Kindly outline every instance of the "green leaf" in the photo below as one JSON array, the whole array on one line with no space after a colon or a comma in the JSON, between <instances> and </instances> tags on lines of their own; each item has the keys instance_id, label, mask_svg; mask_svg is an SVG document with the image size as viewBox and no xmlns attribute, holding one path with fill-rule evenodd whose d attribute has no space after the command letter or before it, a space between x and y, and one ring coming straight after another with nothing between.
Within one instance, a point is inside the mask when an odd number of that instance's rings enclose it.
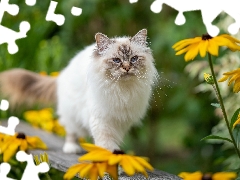
<instances>
[{"instance_id":1,"label":"green leaf","mask_svg":"<svg viewBox=\"0 0 240 180\"><path fill-rule=\"evenodd\" d=\"M240 136L240 126L238 123L233 130L232 132L233 132L234 139L235 139L237 144L239 144Z\"/></svg>"},{"instance_id":2,"label":"green leaf","mask_svg":"<svg viewBox=\"0 0 240 180\"><path fill-rule=\"evenodd\" d=\"M217 108L220 108L221 107L219 103L211 103L211 105Z\"/></svg>"},{"instance_id":3,"label":"green leaf","mask_svg":"<svg viewBox=\"0 0 240 180\"><path fill-rule=\"evenodd\" d=\"M231 119L230 126L231 130L233 127L233 125L236 121L238 117L240 110L240 108L236 110Z\"/></svg>"},{"instance_id":4,"label":"green leaf","mask_svg":"<svg viewBox=\"0 0 240 180\"><path fill-rule=\"evenodd\" d=\"M201 140L201 141L205 140L212 139L224 140L232 143L232 142L233 141L228 138L221 137L216 135L211 135L207 136L202 139Z\"/></svg>"}]
</instances>

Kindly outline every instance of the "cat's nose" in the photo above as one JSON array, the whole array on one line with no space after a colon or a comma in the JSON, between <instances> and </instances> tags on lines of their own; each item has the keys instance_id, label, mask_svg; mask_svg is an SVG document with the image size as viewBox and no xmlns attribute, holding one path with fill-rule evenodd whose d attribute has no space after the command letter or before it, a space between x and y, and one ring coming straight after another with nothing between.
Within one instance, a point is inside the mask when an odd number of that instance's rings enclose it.
<instances>
[{"instance_id":1,"label":"cat's nose","mask_svg":"<svg viewBox=\"0 0 240 180\"><path fill-rule=\"evenodd\" d=\"M122 68L124 69L128 72L130 69L130 67L129 66L126 66Z\"/></svg>"},{"instance_id":2,"label":"cat's nose","mask_svg":"<svg viewBox=\"0 0 240 180\"><path fill-rule=\"evenodd\" d=\"M130 64L127 62L123 62L122 68L128 72L130 69Z\"/></svg>"}]
</instances>

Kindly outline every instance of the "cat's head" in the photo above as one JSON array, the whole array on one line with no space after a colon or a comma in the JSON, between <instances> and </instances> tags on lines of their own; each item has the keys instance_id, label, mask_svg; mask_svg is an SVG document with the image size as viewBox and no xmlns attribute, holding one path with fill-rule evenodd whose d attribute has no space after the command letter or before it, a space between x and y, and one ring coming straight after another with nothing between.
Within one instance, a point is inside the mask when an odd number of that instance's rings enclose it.
<instances>
[{"instance_id":1,"label":"cat's head","mask_svg":"<svg viewBox=\"0 0 240 180\"><path fill-rule=\"evenodd\" d=\"M133 37L123 37L109 38L105 35L101 33L97 33L95 36L96 42L96 48L94 52L94 58L99 66L101 72L105 73L108 78L115 79L127 79L135 77L142 77L146 75L152 68L153 64L153 59L152 55L151 50L148 46L147 39L147 31L148 30L144 29L140 31Z\"/></svg>"}]
</instances>

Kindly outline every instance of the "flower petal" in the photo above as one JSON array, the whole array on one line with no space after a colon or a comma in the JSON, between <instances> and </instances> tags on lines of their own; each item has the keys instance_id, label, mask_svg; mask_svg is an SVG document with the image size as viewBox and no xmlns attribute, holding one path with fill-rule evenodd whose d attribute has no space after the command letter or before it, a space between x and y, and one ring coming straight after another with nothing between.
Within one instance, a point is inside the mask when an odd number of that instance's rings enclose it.
<instances>
[{"instance_id":1,"label":"flower petal","mask_svg":"<svg viewBox=\"0 0 240 180\"><path fill-rule=\"evenodd\" d=\"M81 170L79 174L81 178L82 176L82 178L86 177L89 172L94 165L95 164L90 163L89 164L85 164L85 165Z\"/></svg>"},{"instance_id":2,"label":"flower petal","mask_svg":"<svg viewBox=\"0 0 240 180\"><path fill-rule=\"evenodd\" d=\"M182 40L176 43L171 47L176 50L177 49L182 49L177 47L179 47L179 46L183 48L188 45L200 42L202 39L201 37L197 37L193 38Z\"/></svg>"},{"instance_id":3,"label":"flower petal","mask_svg":"<svg viewBox=\"0 0 240 180\"><path fill-rule=\"evenodd\" d=\"M234 87L233 90L234 93L238 93L240 90L240 77L238 77L235 81Z\"/></svg>"},{"instance_id":4,"label":"flower petal","mask_svg":"<svg viewBox=\"0 0 240 180\"><path fill-rule=\"evenodd\" d=\"M98 172L101 177L102 179L104 175L104 174L106 171L108 164L105 162L101 163L98 163L96 164L98 169Z\"/></svg>"},{"instance_id":5,"label":"flower petal","mask_svg":"<svg viewBox=\"0 0 240 180\"><path fill-rule=\"evenodd\" d=\"M223 76L222 78L218 80L218 82L222 82L226 81L229 77L230 76Z\"/></svg>"},{"instance_id":6,"label":"flower petal","mask_svg":"<svg viewBox=\"0 0 240 180\"><path fill-rule=\"evenodd\" d=\"M108 166L106 172L109 173L110 176L115 180L119 179L118 178L118 172L117 167L119 166L116 165L112 165L114 166Z\"/></svg>"},{"instance_id":7,"label":"flower petal","mask_svg":"<svg viewBox=\"0 0 240 180\"><path fill-rule=\"evenodd\" d=\"M180 55L184 53L185 53L190 50L190 47L189 46L177 52L176 53L175 55Z\"/></svg>"},{"instance_id":8,"label":"flower petal","mask_svg":"<svg viewBox=\"0 0 240 180\"><path fill-rule=\"evenodd\" d=\"M154 169L144 158L139 157L135 157L135 161L136 160L143 166L147 169L151 171L155 170Z\"/></svg>"},{"instance_id":9,"label":"flower petal","mask_svg":"<svg viewBox=\"0 0 240 180\"><path fill-rule=\"evenodd\" d=\"M98 180L98 170L95 164L90 170L89 175L90 180Z\"/></svg>"},{"instance_id":10,"label":"flower petal","mask_svg":"<svg viewBox=\"0 0 240 180\"><path fill-rule=\"evenodd\" d=\"M237 69L229 72L224 73L223 75L232 75L236 73L239 73L240 75L240 68Z\"/></svg>"},{"instance_id":11,"label":"flower petal","mask_svg":"<svg viewBox=\"0 0 240 180\"><path fill-rule=\"evenodd\" d=\"M71 166L64 175L64 179L69 180L73 178L80 170L81 168L81 164L76 164L72 166Z\"/></svg>"},{"instance_id":12,"label":"flower petal","mask_svg":"<svg viewBox=\"0 0 240 180\"><path fill-rule=\"evenodd\" d=\"M205 41L201 41L199 44L199 52L201 57L205 57L206 55L208 44L208 40L203 40Z\"/></svg>"},{"instance_id":13,"label":"flower petal","mask_svg":"<svg viewBox=\"0 0 240 180\"><path fill-rule=\"evenodd\" d=\"M21 142L22 141L14 141L14 143L9 146L8 149L5 150L3 156L3 161L5 162L9 161L9 160L16 152Z\"/></svg>"},{"instance_id":14,"label":"flower petal","mask_svg":"<svg viewBox=\"0 0 240 180\"><path fill-rule=\"evenodd\" d=\"M116 155L114 154L110 156L108 162L109 165L114 165L119 163L122 159L122 155Z\"/></svg>"},{"instance_id":15,"label":"flower petal","mask_svg":"<svg viewBox=\"0 0 240 180\"><path fill-rule=\"evenodd\" d=\"M26 151L28 147L27 142L25 139L21 141L20 150L22 151Z\"/></svg>"},{"instance_id":16,"label":"flower petal","mask_svg":"<svg viewBox=\"0 0 240 180\"><path fill-rule=\"evenodd\" d=\"M79 158L79 161L90 161L99 162L106 161L108 160L110 155L111 155L111 152L100 150L102 151L92 151L84 155Z\"/></svg>"},{"instance_id":17,"label":"flower petal","mask_svg":"<svg viewBox=\"0 0 240 180\"><path fill-rule=\"evenodd\" d=\"M139 172L145 172L145 168L136 160L135 161L135 157L128 156L127 158L129 162L130 163L131 163L134 168Z\"/></svg>"},{"instance_id":18,"label":"flower petal","mask_svg":"<svg viewBox=\"0 0 240 180\"><path fill-rule=\"evenodd\" d=\"M210 39L208 43L208 52L213 55L216 56L218 56L218 46L214 40L212 39Z\"/></svg>"},{"instance_id":19,"label":"flower petal","mask_svg":"<svg viewBox=\"0 0 240 180\"><path fill-rule=\"evenodd\" d=\"M227 34L223 34L219 36L222 37L223 37L228 39L235 43L240 43L240 40L237 39Z\"/></svg>"},{"instance_id":20,"label":"flower petal","mask_svg":"<svg viewBox=\"0 0 240 180\"><path fill-rule=\"evenodd\" d=\"M192 44L189 46L189 50L184 57L185 61L193 60L197 55L199 50L199 44L195 43L197 44Z\"/></svg>"},{"instance_id":21,"label":"flower petal","mask_svg":"<svg viewBox=\"0 0 240 180\"><path fill-rule=\"evenodd\" d=\"M120 164L122 167L124 171L127 175L131 176L135 174L135 170L132 165L128 162L127 158L122 158L121 162L120 163Z\"/></svg>"},{"instance_id":22,"label":"flower petal","mask_svg":"<svg viewBox=\"0 0 240 180\"><path fill-rule=\"evenodd\" d=\"M27 136L26 135L26 139L29 145L29 148L35 149L38 148L43 149L47 149L47 147L45 143L38 137L34 136L33 137Z\"/></svg>"},{"instance_id":23,"label":"flower petal","mask_svg":"<svg viewBox=\"0 0 240 180\"><path fill-rule=\"evenodd\" d=\"M185 172L179 173L181 174L177 175L185 180L201 180L203 175L202 173L198 171L198 172L191 173Z\"/></svg>"},{"instance_id":24,"label":"flower petal","mask_svg":"<svg viewBox=\"0 0 240 180\"><path fill-rule=\"evenodd\" d=\"M216 173L212 175L212 179L217 179L221 180L234 179L237 177L237 174L233 172L220 172Z\"/></svg>"},{"instance_id":25,"label":"flower petal","mask_svg":"<svg viewBox=\"0 0 240 180\"><path fill-rule=\"evenodd\" d=\"M97 146L93 144L87 143L81 143L81 146L84 150L89 151L87 152L98 150L96 151L102 150L107 151L107 150L101 147Z\"/></svg>"}]
</instances>

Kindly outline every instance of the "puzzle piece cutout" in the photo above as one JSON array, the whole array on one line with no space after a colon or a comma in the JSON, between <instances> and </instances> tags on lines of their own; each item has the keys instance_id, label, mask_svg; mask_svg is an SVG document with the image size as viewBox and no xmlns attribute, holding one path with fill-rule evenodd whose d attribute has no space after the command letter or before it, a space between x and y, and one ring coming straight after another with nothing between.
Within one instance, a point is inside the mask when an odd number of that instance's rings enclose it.
<instances>
[{"instance_id":1,"label":"puzzle piece cutout","mask_svg":"<svg viewBox=\"0 0 240 180\"><path fill-rule=\"evenodd\" d=\"M8 28L1 25L0 26L0 44L7 43L8 43L8 50L10 54L16 54L14 53L18 52L18 46L17 46L15 41L18 39L21 39L27 37L26 33L30 30L30 24L26 21L24 21L20 23L19 32L16 32Z\"/></svg>"},{"instance_id":2,"label":"puzzle piece cutout","mask_svg":"<svg viewBox=\"0 0 240 180\"><path fill-rule=\"evenodd\" d=\"M29 6L34 6L36 4L36 0L25 0L25 3Z\"/></svg>"},{"instance_id":3,"label":"puzzle piece cutout","mask_svg":"<svg viewBox=\"0 0 240 180\"><path fill-rule=\"evenodd\" d=\"M26 33L30 30L30 25L28 22L24 21L20 23L19 32L16 32L8 28L1 25L3 14L4 16L4 12L8 12L10 14L14 16L18 14L19 12L19 7L15 4L9 4L9 0L1 0L0 5L0 45L4 43L8 43L8 50L10 54L14 54L18 51L18 47L15 42L18 39L24 38L26 37ZM26 0L26 3L32 5L34 5L34 1L36 0Z\"/></svg>"},{"instance_id":4,"label":"puzzle piece cutout","mask_svg":"<svg viewBox=\"0 0 240 180\"><path fill-rule=\"evenodd\" d=\"M3 99L4 100L1 100L0 106L0 110L5 111L9 108L9 102L8 101Z\"/></svg>"},{"instance_id":5,"label":"puzzle piece cutout","mask_svg":"<svg viewBox=\"0 0 240 180\"><path fill-rule=\"evenodd\" d=\"M219 33L219 28L211 23L214 21L214 20L222 11L226 13L232 17L235 21L235 23L231 24L228 28L229 33L234 35L235 34L239 31L240 25L240 12L237 7L240 7L240 1L238 0L220 0L216 1L202 0L201 1L197 0L183 0L179 1L175 0L155 0L151 5L150 9L155 13L159 13L162 9L162 5L165 4L175 9L179 12L175 20L175 24L179 25L183 25L186 21L185 17L183 14L183 12L199 10L201 10L201 11L203 22L207 30L208 34L212 36L213 37L218 35Z\"/></svg>"},{"instance_id":6,"label":"puzzle piece cutout","mask_svg":"<svg viewBox=\"0 0 240 180\"><path fill-rule=\"evenodd\" d=\"M11 116L8 120L8 127L6 127L0 126L0 133L11 135L13 135L11 136L15 135L15 129L16 127L19 123L19 119L17 117Z\"/></svg>"},{"instance_id":7,"label":"puzzle piece cutout","mask_svg":"<svg viewBox=\"0 0 240 180\"><path fill-rule=\"evenodd\" d=\"M65 17L64 16L60 14L56 14L54 13L57 6L58 2L54 1L51 1L50 4L46 17L47 22L48 21L52 21L56 23L56 24L60 26L64 24L65 20Z\"/></svg>"},{"instance_id":8,"label":"puzzle piece cutout","mask_svg":"<svg viewBox=\"0 0 240 180\"><path fill-rule=\"evenodd\" d=\"M16 159L21 162L27 161L27 165L23 173L21 180L40 180L38 174L39 173L45 173L49 171L49 165L45 162L40 163L39 165L35 165L32 154L28 154L23 151L19 151L16 155Z\"/></svg>"},{"instance_id":9,"label":"puzzle piece cutout","mask_svg":"<svg viewBox=\"0 0 240 180\"><path fill-rule=\"evenodd\" d=\"M11 167L9 164L4 162L5 163L1 163L0 166L0 180L16 180L8 177L7 176L7 175L10 171Z\"/></svg>"},{"instance_id":10,"label":"puzzle piece cutout","mask_svg":"<svg viewBox=\"0 0 240 180\"><path fill-rule=\"evenodd\" d=\"M129 0L130 3L134 3L138 2L138 0Z\"/></svg>"},{"instance_id":11,"label":"puzzle piece cutout","mask_svg":"<svg viewBox=\"0 0 240 180\"><path fill-rule=\"evenodd\" d=\"M80 16L82 12L82 9L77 7L73 6L71 10L71 14L75 16Z\"/></svg>"},{"instance_id":12,"label":"puzzle piece cutout","mask_svg":"<svg viewBox=\"0 0 240 180\"><path fill-rule=\"evenodd\" d=\"M15 4L9 4L9 0L1 0L0 5L0 23L2 22L2 18L4 14L4 12L8 12L10 14L14 16L18 14L19 10L19 7Z\"/></svg>"}]
</instances>

